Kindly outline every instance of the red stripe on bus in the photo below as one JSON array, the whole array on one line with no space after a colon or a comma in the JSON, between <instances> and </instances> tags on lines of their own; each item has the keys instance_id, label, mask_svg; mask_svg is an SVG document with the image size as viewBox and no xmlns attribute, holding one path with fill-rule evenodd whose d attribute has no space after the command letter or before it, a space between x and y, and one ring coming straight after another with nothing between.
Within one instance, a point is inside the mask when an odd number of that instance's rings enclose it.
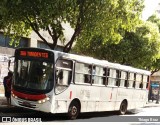
<instances>
[{"instance_id":1,"label":"red stripe on bus","mask_svg":"<svg viewBox=\"0 0 160 125\"><path fill-rule=\"evenodd\" d=\"M15 91L16 90L12 90L13 94L18 97L23 99L30 100L34 100L35 101L40 100L46 98L46 95L45 94L41 94L37 95L27 94Z\"/></svg>"},{"instance_id":2,"label":"red stripe on bus","mask_svg":"<svg viewBox=\"0 0 160 125\"><path fill-rule=\"evenodd\" d=\"M70 91L70 95L69 99L73 98L72 97L72 91Z\"/></svg>"}]
</instances>

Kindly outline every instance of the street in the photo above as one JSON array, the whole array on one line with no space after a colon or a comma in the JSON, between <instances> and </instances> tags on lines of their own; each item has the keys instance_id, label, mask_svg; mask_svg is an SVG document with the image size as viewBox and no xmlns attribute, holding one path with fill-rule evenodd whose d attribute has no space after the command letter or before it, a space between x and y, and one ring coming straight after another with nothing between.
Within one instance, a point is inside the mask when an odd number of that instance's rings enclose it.
<instances>
[{"instance_id":1,"label":"street","mask_svg":"<svg viewBox=\"0 0 160 125\"><path fill-rule=\"evenodd\" d=\"M0 115L3 121L7 119L4 118L11 118L12 120L12 122L8 123L6 123L7 125L12 123L12 125L14 124L18 125L18 122L22 122L24 123L29 121L30 122L34 122L33 124L36 122L41 122L41 121L46 124L59 123L60 125L61 121L63 123L65 122L66 124L71 123L73 124L81 122L101 122L99 123L108 122L112 122L112 125L116 124L121 125L119 124L128 125L152 125L160 125L160 104L156 104L155 102L151 102L147 104L146 107L128 111L126 115L117 115L117 112L107 112L83 113L75 120L68 120L66 114L54 114L39 112L31 110L21 108L13 107L8 107L3 103L0 107Z\"/></svg>"}]
</instances>

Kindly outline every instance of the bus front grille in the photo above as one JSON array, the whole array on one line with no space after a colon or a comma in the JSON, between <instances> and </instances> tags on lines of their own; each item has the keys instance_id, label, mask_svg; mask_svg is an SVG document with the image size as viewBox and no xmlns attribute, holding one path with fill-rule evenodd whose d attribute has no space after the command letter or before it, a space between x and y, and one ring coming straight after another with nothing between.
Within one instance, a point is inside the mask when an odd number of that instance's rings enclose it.
<instances>
[{"instance_id":1,"label":"bus front grille","mask_svg":"<svg viewBox=\"0 0 160 125\"><path fill-rule=\"evenodd\" d=\"M36 105L34 104L29 103L31 102L23 101L18 101L18 103L19 105L24 107L33 108L33 109L36 108Z\"/></svg>"}]
</instances>

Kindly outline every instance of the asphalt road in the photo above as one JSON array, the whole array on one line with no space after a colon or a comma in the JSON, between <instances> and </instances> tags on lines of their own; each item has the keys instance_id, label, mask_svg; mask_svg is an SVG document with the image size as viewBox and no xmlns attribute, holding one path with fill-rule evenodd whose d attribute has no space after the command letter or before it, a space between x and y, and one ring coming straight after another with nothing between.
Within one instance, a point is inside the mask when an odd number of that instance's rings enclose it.
<instances>
[{"instance_id":1,"label":"asphalt road","mask_svg":"<svg viewBox=\"0 0 160 125\"><path fill-rule=\"evenodd\" d=\"M140 108L136 110L132 110L128 111L126 115L121 116L117 114L118 113L114 111L110 112L100 112L84 113L80 114L80 116L75 120L70 120L68 119L66 114L55 114L40 112L35 111L22 108L14 107L0 106L0 116L3 117L19 118L20 118L20 122L26 119L35 120L45 122L127 122L133 121L131 122L139 122L138 119L141 122L140 118L144 116L146 120L146 116L148 118L152 117L157 119L157 115L158 117L158 121L154 121L160 123L160 106L158 105L151 105L144 108ZM143 119L142 122L149 122L147 121L143 121ZM14 120L12 121L16 122L18 121Z\"/></svg>"}]
</instances>

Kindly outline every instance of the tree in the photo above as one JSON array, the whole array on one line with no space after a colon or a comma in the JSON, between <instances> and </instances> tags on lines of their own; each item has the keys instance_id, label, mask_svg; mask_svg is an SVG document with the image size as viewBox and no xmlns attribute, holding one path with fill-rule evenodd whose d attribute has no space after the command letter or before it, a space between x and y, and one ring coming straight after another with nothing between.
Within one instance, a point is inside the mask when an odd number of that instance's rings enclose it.
<instances>
[{"instance_id":1,"label":"tree","mask_svg":"<svg viewBox=\"0 0 160 125\"><path fill-rule=\"evenodd\" d=\"M151 15L147 20L147 21L157 24L159 28L159 32L160 30L160 18L155 14Z\"/></svg>"},{"instance_id":2,"label":"tree","mask_svg":"<svg viewBox=\"0 0 160 125\"><path fill-rule=\"evenodd\" d=\"M160 70L160 57L155 60L153 62L152 66L150 68L152 72L152 74L153 74L158 71ZM159 28L159 34L160 32L160 18L155 14L154 14L150 16L147 21L149 21L156 24Z\"/></svg>"},{"instance_id":3,"label":"tree","mask_svg":"<svg viewBox=\"0 0 160 125\"><path fill-rule=\"evenodd\" d=\"M160 44L160 36L158 28L159 27L155 24L150 22L146 22L137 26L135 31L130 31L132 32L125 31L125 33L123 39L118 43L113 43L109 41L108 40L107 44L103 44L103 40L104 40L102 36L97 36L93 37L91 41L84 44L81 43L83 42L77 43L75 50L81 53L93 56L97 58L104 59L109 61L132 66L139 68L147 69L153 71L154 69L157 65L155 62L159 60ZM87 48L82 47L87 45Z\"/></svg>"},{"instance_id":4,"label":"tree","mask_svg":"<svg viewBox=\"0 0 160 125\"><path fill-rule=\"evenodd\" d=\"M110 0L68 0L20 0L14 1L16 0L1 0L0 7L1 8L0 13L0 26L3 30L9 34L16 37L29 34L30 28L37 33L37 34L51 49L55 49L58 39L65 42L64 38L63 29L62 23L69 23L74 30L74 32L69 42L65 44L63 52L69 52L73 44L77 39L81 40L85 38L86 39L91 39L94 35L101 34L104 38L109 39L114 39L114 41L121 40L121 35L117 32L120 28L122 29L131 30L133 26L139 22L137 18L141 13L143 6L142 1L138 0L118 0L114 1ZM39 33L40 29L48 32L54 42L50 45L47 40Z\"/></svg>"}]
</instances>

